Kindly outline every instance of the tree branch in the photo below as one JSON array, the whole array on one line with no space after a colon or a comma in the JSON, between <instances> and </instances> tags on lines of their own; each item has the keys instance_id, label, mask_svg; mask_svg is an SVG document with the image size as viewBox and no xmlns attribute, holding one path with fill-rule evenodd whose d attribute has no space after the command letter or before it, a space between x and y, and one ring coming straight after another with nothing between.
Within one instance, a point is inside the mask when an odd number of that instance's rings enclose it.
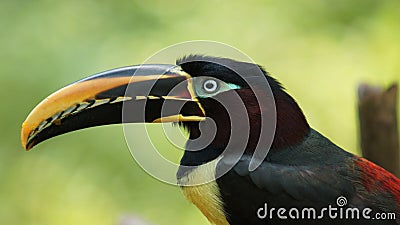
<instances>
[{"instance_id":1,"label":"tree branch","mask_svg":"<svg viewBox=\"0 0 400 225\"><path fill-rule=\"evenodd\" d=\"M398 85L394 84L386 90L383 90L382 88L365 84L361 84L358 89L359 97L359 115L360 131L361 147L363 156L386 169L399 177L400 175L400 162L399 139L397 115L398 89Z\"/></svg>"}]
</instances>

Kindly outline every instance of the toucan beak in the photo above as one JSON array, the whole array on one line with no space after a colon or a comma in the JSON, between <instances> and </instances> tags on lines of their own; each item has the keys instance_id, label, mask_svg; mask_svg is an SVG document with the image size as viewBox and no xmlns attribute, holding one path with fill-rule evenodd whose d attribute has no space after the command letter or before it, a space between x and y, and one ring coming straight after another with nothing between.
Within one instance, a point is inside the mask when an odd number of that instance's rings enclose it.
<instances>
[{"instance_id":1,"label":"toucan beak","mask_svg":"<svg viewBox=\"0 0 400 225\"><path fill-rule=\"evenodd\" d=\"M50 95L35 107L23 123L21 131L21 141L24 148L28 150L43 141L58 135L84 128L110 124L144 122L168 122L191 121L202 121L205 117L205 113L194 94L190 75L181 70L179 66L163 64L152 64L127 67L111 70L97 74L71 84Z\"/></svg>"}]
</instances>

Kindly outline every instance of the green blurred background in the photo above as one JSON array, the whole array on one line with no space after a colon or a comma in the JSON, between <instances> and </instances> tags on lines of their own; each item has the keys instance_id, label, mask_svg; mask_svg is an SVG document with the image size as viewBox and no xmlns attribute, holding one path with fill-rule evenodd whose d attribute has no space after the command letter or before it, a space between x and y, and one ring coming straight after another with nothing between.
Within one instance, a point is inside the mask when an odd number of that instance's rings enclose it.
<instances>
[{"instance_id":1,"label":"green blurred background","mask_svg":"<svg viewBox=\"0 0 400 225\"><path fill-rule=\"evenodd\" d=\"M33 107L48 94L69 83L96 72L122 66L142 63L147 58L160 49L182 41L203 39L224 42L242 50L278 78L301 105L312 126L349 151L358 154L356 86L362 81L385 86L400 79L400 1L358 0L319 1L315 0L281 1L277 0L263 1L137 1L120 0L112 1L60 1L38 0L34 1L2 0L0 4L0 79L1 85L0 134L0 224L48 225L61 224L115 224L126 215L136 215L157 225L188 224L209 224L197 209L186 201L178 188L155 180L141 170L133 160L125 144L122 127L117 125L79 131L49 140L30 152L24 152L19 141L20 125Z\"/></svg>"}]
</instances>

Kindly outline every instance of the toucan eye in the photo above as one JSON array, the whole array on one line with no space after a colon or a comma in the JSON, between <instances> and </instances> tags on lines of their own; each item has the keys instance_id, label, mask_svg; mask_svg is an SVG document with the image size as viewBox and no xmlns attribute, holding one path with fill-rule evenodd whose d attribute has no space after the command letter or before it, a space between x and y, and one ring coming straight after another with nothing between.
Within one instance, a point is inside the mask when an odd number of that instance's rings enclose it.
<instances>
[{"instance_id":1,"label":"toucan eye","mask_svg":"<svg viewBox=\"0 0 400 225\"><path fill-rule=\"evenodd\" d=\"M218 87L218 85L217 81L216 81L212 79L207 79L209 80L205 80L203 84L203 88L206 92L211 93L212 93L216 91Z\"/></svg>"}]
</instances>

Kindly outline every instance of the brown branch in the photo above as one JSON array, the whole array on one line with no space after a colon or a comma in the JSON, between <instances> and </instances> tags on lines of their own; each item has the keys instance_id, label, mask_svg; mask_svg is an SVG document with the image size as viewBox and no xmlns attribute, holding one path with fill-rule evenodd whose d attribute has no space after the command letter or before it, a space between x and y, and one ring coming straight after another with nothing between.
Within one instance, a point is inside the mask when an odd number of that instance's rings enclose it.
<instances>
[{"instance_id":1,"label":"brown branch","mask_svg":"<svg viewBox=\"0 0 400 225\"><path fill-rule=\"evenodd\" d=\"M361 147L363 156L386 169L399 177L400 175L400 161L399 138L397 118L398 85L394 84L386 90L383 90L382 88L365 84L361 84L358 89L359 95L359 115L360 131Z\"/></svg>"}]
</instances>

